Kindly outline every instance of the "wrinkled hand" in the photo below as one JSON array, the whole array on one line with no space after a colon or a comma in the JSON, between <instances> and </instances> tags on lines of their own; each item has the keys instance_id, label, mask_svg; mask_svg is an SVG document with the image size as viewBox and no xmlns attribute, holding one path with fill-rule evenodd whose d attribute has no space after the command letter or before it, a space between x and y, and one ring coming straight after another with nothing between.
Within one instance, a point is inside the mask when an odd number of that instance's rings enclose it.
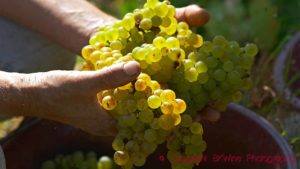
<instances>
[{"instance_id":1,"label":"wrinkled hand","mask_svg":"<svg viewBox=\"0 0 300 169\"><path fill-rule=\"evenodd\" d=\"M112 116L101 107L97 101L96 95L99 91L112 88L123 85L135 79L140 71L139 63L131 61L126 63L114 65L98 71L52 71L44 73L26 74L23 80L30 84L22 89L23 93L27 93L32 100L28 115L32 115L68 124L76 127L95 135L114 135L116 131L116 124Z\"/></svg>"}]
</instances>

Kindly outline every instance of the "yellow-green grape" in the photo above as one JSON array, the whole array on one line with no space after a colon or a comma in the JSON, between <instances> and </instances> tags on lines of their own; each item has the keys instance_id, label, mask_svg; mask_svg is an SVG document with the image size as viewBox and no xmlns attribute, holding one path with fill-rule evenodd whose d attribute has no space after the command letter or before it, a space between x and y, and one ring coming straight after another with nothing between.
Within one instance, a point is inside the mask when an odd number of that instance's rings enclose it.
<instances>
[{"instance_id":1,"label":"yellow-green grape","mask_svg":"<svg viewBox=\"0 0 300 169\"><path fill-rule=\"evenodd\" d=\"M247 56L254 57L256 54L257 56L258 50L258 49L256 45L254 44L247 44L245 47L245 53Z\"/></svg>"},{"instance_id":2,"label":"yellow-green grape","mask_svg":"<svg viewBox=\"0 0 300 169\"><path fill-rule=\"evenodd\" d=\"M184 69L185 71L193 67L194 67L195 63L193 60L189 59L185 59L183 62Z\"/></svg>"},{"instance_id":3,"label":"yellow-green grape","mask_svg":"<svg viewBox=\"0 0 300 169\"><path fill-rule=\"evenodd\" d=\"M179 48L180 46L179 40L177 38L173 37L169 37L166 41L165 44L166 42L166 47L170 49L171 48Z\"/></svg>"},{"instance_id":4,"label":"yellow-green grape","mask_svg":"<svg viewBox=\"0 0 300 169\"><path fill-rule=\"evenodd\" d=\"M110 45L110 47L114 50L122 50L123 48L123 47L122 43L118 40L113 40Z\"/></svg>"},{"instance_id":5,"label":"yellow-green grape","mask_svg":"<svg viewBox=\"0 0 300 169\"><path fill-rule=\"evenodd\" d=\"M160 128L158 123L158 119L157 118L153 118L152 122L151 122L150 126L152 129L156 129L156 130Z\"/></svg>"},{"instance_id":6,"label":"yellow-green grape","mask_svg":"<svg viewBox=\"0 0 300 169\"><path fill-rule=\"evenodd\" d=\"M128 31L134 27L135 25L135 21L133 17L127 16L129 17L126 17L122 19L122 26Z\"/></svg>"},{"instance_id":7,"label":"yellow-green grape","mask_svg":"<svg viewBox=\"0 0 300 169\"><path fill-rule=\"evenodd\" d=\"M135 89L138 91L144 91L145 90L147 86L147 82L146 81L142 79L138 79L135 83Z\"/></svg>"},{"instance_id":8,"label":"yellow-green grape","mask_svg":"<svg viewBox=\"0 0 300 169\"><path fill-rule=\"evenodd\" d=\"M166 41L164 37L159 36L157 37L153 40L153 44L156 48L161 49L164 47L165 47L165 43Z\"/></svg>"},{"instance_id":9,"label":"yellow-green grape","mask_svg":"<svg viewBox=\"0 0 300 169\"><path fill-rule=\"evenodd\" d=\"M106 96L102 99L101 104L102 105L104 109L109 110L113 110L117 105L117 103L114 97L110 96Z\"/></svg>"},{"instance_id":10,"label":"yellow-green grape","mask_svg":"<svg viewBox=\"0 0 300 169\"><path fill-rule=\"evenodd\" d=\"M152 96L148 97L147 103L148 101L148 106L153 109L156 109L160 107L161 103L161 98L159 96L155 95L150 95Z\"/></svg>"},{"instance_id":11,"label":"yellow-green grape","mask_svg":"<svg viewBox=\"0 0 300 169\"><path fill-rule=\"evenodd\" d=\"M195 66L196 70L199 74L204 73L206 73L208 69L206 64L204 62L200 61L199 61L195 63Z\"/></svg>"},{"instance_id":12,"label":"yellow-green grape","mask_svg":"<svg viewBox=\"0 0 300 169\"><path fill-rule=\"evenodd\" d=\"M151 80L151 78L148 74L144 73L140 73L140 76L139 74L138 79L142 79L147 83L149 83Z\"/></svg>"},{"instance_id":13,"label":"yellow-green grape","mask_svg":"<svg viewBox=\"0 0 300 169\"><path fill-rule=\"evenodd\" d=\"M182 116L182 120L181 125L184 127L190 127L192 125L193 121L192 117L188 114L183 114Z\"/></svg>"},{"instance_id":14,"label":"yellow-green grape","mask_svg":"<svg viewBox=\"0 0 300 169\"><path fill-rule=\"evenodd\" d=\"M146 99L139 99L137 102L137 109L141 111L144 110L146 110L148 107L148 103Z\"/></svg>"},{"instance_id":15,"label":"yellow-green grape","mask_svg":"<svg viewBox=\"0 0 300 169\"><path fill-rule=\"evenodd\" d=\"M146 5L145 3L146 7L152 8L156 7L154 6L160 1L158 0L147 0Z\"/></svg>"},{"instance_id":16,"label":"yellow-green grape","mask_svg":"<svg viewBox=\"0 0 300 169\"><path fill-rule=\"evenodd\" d=\"M163 102L160 107L163 114L169 114L173 113L174 109L174 105L170 102Z\"/></svg>"},{"instance_id":17,"label":"yellow-green grape","mask_svg":"<svg viewBox=\"0 0 300 169\"><path fill-rule=\"evenodd\" d=\"M116 163L117 164L121 166L124 165L130 160L129 157L128 153L125 151L116 151L114 154L114 160Z\"/></svg>"},{"instance_id":18,"label":"yellow-green grape","mask_svg":"<svg viewBox=\"0 0 300 169\"><path fill-rule=\"evenodd\" d=\"M192 67L190 68L183 73L185 73L184 76L185 74L185 79L189 81L189 82L193 82L197 81L198 75L198 73L195 67Z\"/></svg>"},{"instance_id":19,"label":"yellow-green grape","mask_svg":"<svg viewBox=\"0 0 300 169\"><path fill-rule=\"evenodd\" d=\"M155 13L159 16L163 17L167 15L168 13L168 7L166 3L162 3L160 2L156 4L154 8Z\"/></svg>"},{"instance_id":20,"label":"yellow-green grape","mask_svg":"<svg viewBox=\"0 0 300 169\"><path fill-rule=\"evenodd\" d=\"M82 50L82 57L87 60L89 60L91 53L95 50L93 46L89 45L85 46Z\"/></svg>"},{"instance_id":21,"label":"yellow-green grape","mask_svg":"<svg viewBox=\"0 0 300 169\"><path fill-rule=\"evenodd\" d=\"M142 19L142 21L140 23L139 27L144 30L148 30L151 29L152 25L152 20L148 18L146 18Z\"/></svg>"},{"instance_id":22,"label":"yellow-green grape","mask_svg":"<svg viewBox=\"0 0 300 169\"><path fill-rule=\"evenodd\" d=\"M203 134L203 129L201 124L197 122L196 122L192 123L192 125L190 127L190 131L194 134Z\"/></svg>"},{"instance_id":23,"label":"yellow-green grape","mask_svg":"<svg viewBox=\"0 0 300 169\"><path fill-rule=\"evenodd\" d=\"M186 104L184 100L180 99L175 99L175 102L173 102L174 110L173 110L175 114L179 114L183 113L186 109Z\"/></svg>"},{"instance_id":24,"label":"yellow-green grape","mask_svg":"<svg viewBox=\"0 0 300 169\"><path fill-rule=\"evenodd\" d=\"M176 95L175 92L169 89L165 89L167 90L163 90L160 95L161 101L164 102L171 102L175 100L176 99Z\"/></svg>"},{"instance_id":25,"label":"yellow-green grape","mask_svg":"<svg viewBox=\"0 0 300 169\"><path fill-rule=\"evenodd\" d=\"M177 30L179 31L180 30L188 30L189 29L189 25L185 22L179 22L177 26Z\"/></svg>"}]
</instances>

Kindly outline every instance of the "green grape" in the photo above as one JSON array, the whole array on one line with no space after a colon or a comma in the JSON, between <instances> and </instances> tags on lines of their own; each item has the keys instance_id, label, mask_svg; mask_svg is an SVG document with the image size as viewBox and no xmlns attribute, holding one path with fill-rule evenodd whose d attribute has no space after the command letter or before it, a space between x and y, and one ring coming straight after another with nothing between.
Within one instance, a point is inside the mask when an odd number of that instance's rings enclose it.
<instances>
[{"instance_id":1,"label":"green grape","mask_svg":"<svg viewBox=\"0 0 300 169\"><path fill-rule=\"evenodd\" d=\"M142 111L139 113L139 119L144 123L151 123L152 119L153 121L154 115L153 113L152 110L146 109Z\"/></svg>"},{"instance_id":2,"label":"green grape","mask_svg":"<svg viewBox=\"0 0 300 169\"><path fill-rule=\"evenodd\" d=\"M143 142L141 146L141 150L144 154L148 155L152 154L155 150L157 146L155 143L151 143L146 141L144 142Z\"/></svg>"},{"instance_id":3,"label":"green grape","mask_svg":"<svg viewBox=\"0 0 300 169\"><path fill-rule=\"evenodd\" d=\"M183 143L186 144L190 144L191 142L191 137L188 135L187 135L183 136L182 140L183 138Z\"/></svg>"},{"instance_id":4,"label":"green grape","mask_svg":"<svg viewBox=\"0 0 300 169\"><path fill-rule=\"evenodd\" d=\"M223 68L226 72L230 72L234 69L234 65L232 61L227 61L223 63Z\"/></svg>"},{"instance_id":5,"label":"green grape","mask_svg":"<svg viewBox=\"0 0 300 169\"><path fill-rule=\"evenodd\" d=\"M194 134L196 135L192 135L190 139L191 144L197 146L203 145L202 144L202 134Z\"/></svg>"},{"instance_id":6,"label":"green grape","mask_svg":"<svg viewBox=\"0 0 300 169\"><path fill-rule=\"evenodd\" d=\"M131 154L131 160L135 166L139 167L144 165L146 161L145 155L141 152L135 152Z\"/></svg>"},{"instance_id":7,"label":"green grape","mask_svg":"<svg viewBox=\"0 0 300 169\"><path fill-rule=\"evenodd\" d=\"M217 59L213 57L210 57L206 59L206 63L208 67L209 68L213 69L214 68L218 65L218 60Z\"/></svg>"},{"instance_id":8,"label":"green grape","mask_svg":"<svg viewBox=\"0 0 300 169\"><path fill-rule=\"evenodd\" d=\"M224 81L226 78L226 72L222 69L217 69L214 73L214 78L218 81Z\"/></svg>"},{"instance_id":9,"label":"green grape","mask_svg":"<svg viewBox=\"0 0 300 169\"><path fill-rule=\"evenodd\" d=\"M226 39L222 36L215 36L213 40L213 45L217 46L226 47L224 46L228 45L228 43Z\"/></svg>"},{"instance_id":10,"label":"green grape","mask_svg":"<svg viewBox=\"0 0 300 169\"><path fill-rule=\"evenodd\" d=\"M136 120L137 120L135 115L131 113L129 114L124 116L125 118L124 117L125 121L125 124L128 126L133 126L135 124Z\"/></svg>"},{"instance_id":11,"label":"green grape","mask_svg":"<svg viewBox=\"0 0 300 169\"><path fill-rule=\"evenodd\" d=\"M153 118L151 123L150 126L151 128L156 130L160 128L159 126L158 119L157 118Z\"/></svg>"},{"instance_id":12,"label":"green grape","mask_svg":"<svg viewBox=\"0 0 300 169\"><path fill-rule=\"evenodd\" d=\"M121 166L126 164L129 160L129 156L127 152L125 151L116 151L114 154L114 160L116 163L117 164Z\"/></svg>"},{"instance_id":13,"label":"green grape","mask_svg":"<svg viewBox=\"0 0 300 169\"><path fill-rule=\"evenodd\" d=\"M192 125L193 121L191 116L187 114L183 114L182 117L182 121L181 125L184 127L190 127Z\"/></svg>"},{"instance_id":14,"label":"green grape","mask_svg":"<svg viewBox=\"0 0 300 169\"><path fill-rule=\"evenodd\" d=\"M155 130L153 129L148 129L145 131L144 138L145 140L151 143L155 141L157 138L157 134Z\"/></svg>"},{"instance_id":15,"label":"green grape","mask_svg":"<svg viewBox=\"0 0 300 169\"><path fill-rule=\"evenodd\" d=\"M112 146L115 151L120 151L124 149L124 143L121 139L117 138L116 137L112 143Z\"/></svg>"},{"instance_id":16,"label":"green grape","mask_svg":"<svg viewBox=\"0 0 300 169\"><path fill-rule=\"evenodd\" d=\"M254 57L256 54L257 56L258 50L258 49L256 45L254 44L247 44L245 47L245 53L247 56Z\"/></svg>"},{"instance_id":17,"label":"green grape","mask_svg":"<svg viewBox=\"0 0 300 169\"><path fill-rule=\"evenodd\" d=\"M112 160L111 161L110 157L106 156L102 156L99 160L99 161L97 162L102 164L102 169L111 169L113 165ZM99 169L99 167L97 168Z\"/></svg>"},{"instance_id":18,"label":"green grape","mask_svg":"<svg viewBox=\"0 0 300 169\"><path fill-rule=\"evenodd\" d=\"M157 27L161 25L162 21L162 18L160 16L156 15L151 18L153 26Z\"/></svg>"},{"instance_id":19,"label":"green grape","mask_svg":"<svg viewBox=\"0 0 300 169\"><path fill-rule=\"evenodd\" d=\"M199 74L204 73L206 73L208 69L206 64L204 62L200 61L199 61L195 63L195 67L197 71Z\"/></svg>"},{"instance_id":20,"label":"green grape","mask_svg":"<svg viewBox=\"0 0 300 169\"><path fill-rule=\"evenodd\" d=\"M234 85L235 84L239 84L241 80L240 75L237 71L231 71L233 72L229 72L227 77L229 77L227 79L229 83Z\"/></svg>"},{"instance_id":21,"label":"green grape","mask_svg":"<svg viewBox=\"0 0 300 169\"><path fill-rule=\"evenodd\" d=\"M203 129L201 124L197 122L196 122L192 123L192 125L190 127L190 131L194 134L203 134Z\"/></svg>"},{"instance_id":22,"label":"green grape","mask_svg":"<svg viewBox=\"0 0 300 169\"><path fill-rule=\"evenodd\" d=\"M125 150L132 152L130 151L135 152L136 152L140 150L139 144L135 141L133 140L131 140L127 142L125 148L127 149Z\"/></svg>"},{"instance_id":23,"label":"green grape","mask_svg":"<svg viewBox=\"0 0 300 169\"><path fill-rule=\"evenodd\" d=\"M185 73L184 76L185 74L185 79L189 81L189 82L193 82L197 81L198 75L198 73L195 67L192 67L190 68L183 73Z\"/></svg>"}]
</instances>

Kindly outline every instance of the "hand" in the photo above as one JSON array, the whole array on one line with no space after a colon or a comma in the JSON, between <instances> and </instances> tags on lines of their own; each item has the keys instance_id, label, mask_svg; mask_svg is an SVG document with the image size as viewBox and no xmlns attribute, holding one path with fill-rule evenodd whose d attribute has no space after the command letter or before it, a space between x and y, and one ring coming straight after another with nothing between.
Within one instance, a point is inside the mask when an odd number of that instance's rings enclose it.
<instances>
[{"instance_id":1,"label":"hand","mask_svg":"<svg viewBox=\"0 0 300 169\"><path fill-rule=\"evenodd\" d=\"M101 107L97 101L96 95L99 91L112 88L123 85L135 79L140 72L139 63L131 61L126 63L114 65L98 71L52 71L44 73L27 74L22 77L22 81L28 83L20 90L27 95L27 100L30 100L30 109L25 110L27 115L36 116L65 123L76 127L95 135L114 135L116 131L116 124L114 119Z\"/></svg>"}]
</instances>

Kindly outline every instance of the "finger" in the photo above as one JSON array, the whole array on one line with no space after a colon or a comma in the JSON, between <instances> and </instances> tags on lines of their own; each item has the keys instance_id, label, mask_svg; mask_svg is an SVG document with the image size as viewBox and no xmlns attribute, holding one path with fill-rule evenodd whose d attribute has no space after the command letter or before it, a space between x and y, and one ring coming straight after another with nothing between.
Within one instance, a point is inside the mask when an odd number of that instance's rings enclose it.
<instances>
[{"instance_id":1,"label":"finger","mask_svg":"<svg viewBox=\"0 0 300 169\"><path fill-rule=\"evenodd\" d=\"M200 120L201 119L213 122L215 122L219 120L221 116L220 112L217 111L209 107L204 108L200 113L200 116L197 117L197 120Z\"/></svg>"},{"instance_id":2,"label":"finger","mask_svg":"<svg viewBox=\"0 0 300 169\"><path fill-rule=\"evenodd\" d=\"M209 21L209 13L204 9L196 5L189 5L189 6L177 9L175 17L176 17L178 21L184 21L188 23L191 27L197 27L201 26L205 24Z\"/></svg>"},{"instance_id":3,"label":"finger","mask_svg":"<svg viewBox=\"0 0 300 169\"><path fill-rule=\"evenodd\" d=\"M75 75L76 83L73 85L76 85L78 89L79 88L84 90L95 91L99 91L113 88L124 85L136 79L140 72L140 64L134 61L130 61L130 62L113 65L103 69L97 71L93 71L79 72L80 74Z\"/></svg>"}]
</instances>

